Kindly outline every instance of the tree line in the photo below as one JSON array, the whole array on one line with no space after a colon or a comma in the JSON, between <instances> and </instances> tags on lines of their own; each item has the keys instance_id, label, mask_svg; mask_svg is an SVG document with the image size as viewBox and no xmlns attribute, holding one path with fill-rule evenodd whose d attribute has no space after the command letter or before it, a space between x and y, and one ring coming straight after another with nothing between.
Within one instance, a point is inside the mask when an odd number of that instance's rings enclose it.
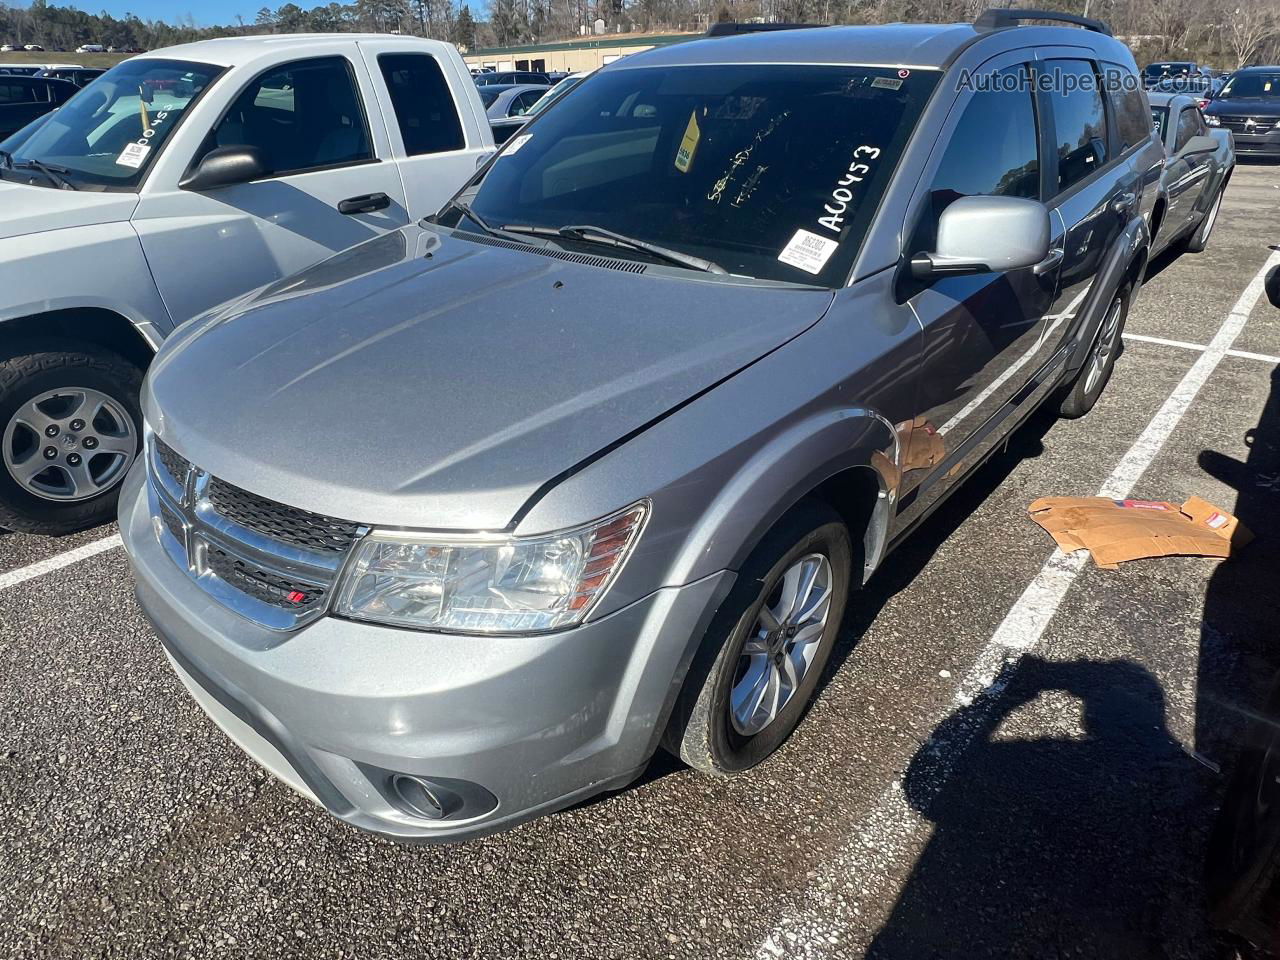
<instances>
[{"instance_id":1,"label":"tree line","mask_svg":"<svg viewBox=\"0 0 1280 960\"><path fill-rule=\"evenodd\" d=\"M606 33L699 31L718 20L869 24L904 21L948 22L970 21L994 0L489 0L487 12L459 0L358 0L349 4L335 2L306 9L294 3L261 8L251 22L239 17L235 24L198 28L189 15L179 23L90 14L38 0L23 8L7 6L0 0L0 42L39 44L49 50L72 49L89 42L124 49L148 49L213 37L264 33L392 31L447 40L467 49L559 40L593 32L601 20ZM1160 59L1191 59L1225 68L1280 59L1280 4L1267 0L1060 0L1057 9L1105 19L1134 49L1140 63Z\"/></svg>"}]
</instances>

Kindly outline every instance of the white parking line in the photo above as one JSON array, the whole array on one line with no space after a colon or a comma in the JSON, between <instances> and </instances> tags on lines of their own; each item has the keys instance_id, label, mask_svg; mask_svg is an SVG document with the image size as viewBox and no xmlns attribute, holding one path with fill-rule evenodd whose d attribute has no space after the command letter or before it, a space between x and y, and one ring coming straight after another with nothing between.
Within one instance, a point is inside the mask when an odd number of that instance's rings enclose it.
<instances>
[{"instance_id":1,"label":"white parking line","mask_svg":"<svg viewBox=\"0 0 1280 960\"><path fill-rule=\"evenodd\" d=\"M0 591L2 591L97 555L123 545L119 534L112 535L21 568L0 574Z\"/></svg>"},{"instance_id":2,"label":"white parking line","mask_svg":"<svg viewBox=\"0 0 1280 960\"><path fill-rule=\"evenodd\" d=\"M1136 334L1125 332L1122 337L1127 340L1149 343L1202 352L1208 349L1207 345L1146 335ZM1247 351L1230 349L1224 354L1231 357L1256 360L1274 364L1280 364L1280 356L1276 356Z\"/></svg>"},{"instance_id":3,"label":"white parking line","mask_svg":"<svg viewBox=\"0 0 1280 960\"><path fill-rule=\"evenodd\" d=\"M882 902L891 867L898 865L926 824L905 796L900 781L894 781L882 792L874 808L837 851L820 866L796 915L784 917L758 947L757 958L821 957L847 954L841 938L865 905ZM1088 553L1063 555L1055 551L1012 607L954 694L952 711L973 705L980 697L989 706L971 708L971 723L948 740L933 739L930 744L936 775L927 790L940 791L982 720L980 715L990 711L1021 657L1038 643L1070 587L1087 562ZM1229 351L1262 293L1266 272L1280 262L1280 252L1275 252L1250 282L1208 345L1098 491L1098 495L1118 499L1128 495L1155 458L1207 380Z\"/></svg>"}]
</instances>

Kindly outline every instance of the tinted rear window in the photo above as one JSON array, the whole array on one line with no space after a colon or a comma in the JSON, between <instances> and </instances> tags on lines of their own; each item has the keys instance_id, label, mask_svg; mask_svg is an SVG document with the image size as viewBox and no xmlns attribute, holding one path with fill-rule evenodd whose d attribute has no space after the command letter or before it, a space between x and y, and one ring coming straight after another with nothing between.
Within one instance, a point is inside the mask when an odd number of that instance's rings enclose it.
<instances>
[{"instance_id":1,"label":"tinted rear window","mask_svg":"<svg viewBox=\"0 0 1280 960\"><path fill-rule=\"evenodd\" d=\"M427 54L383 54L378 57L379 67L387 84L407 154L411 156L461 149L465 147L464 135L450 89L435 58Z\"/></svg>"}]
</instances>

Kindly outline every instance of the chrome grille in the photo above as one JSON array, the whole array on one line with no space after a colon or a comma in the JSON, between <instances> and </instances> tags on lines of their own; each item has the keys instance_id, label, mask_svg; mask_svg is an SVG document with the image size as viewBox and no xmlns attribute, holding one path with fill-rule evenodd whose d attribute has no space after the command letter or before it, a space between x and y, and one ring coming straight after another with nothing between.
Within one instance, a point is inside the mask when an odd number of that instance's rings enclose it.
<instances>
[{"instance_id":1,"label":"chrome grille","mask_svg":"<svg viewBox=\"0 0 1280 960\"><path fill-rule=\"evenodd\" d=\"M1222 125L1236 133L1261 134L1274 130L1280 117L1265 117L1231 116L1223 115L1218 117Z\"/></svg>"},{"instance_id":2,"label":"chrome grille","mask_svg":"<svg viewBox=\"0 0 1280 960\"><path fill-rule=\"evenodd\" d=\"M156 438L154 442L157 459L172 478L180 486L185 485L190 467L189 462L166 444Z\"/></svg>"},{"instance_id":3,"label":"chrome grille","mask_svg":"<svg viewBox=\"0 0 1280 960\"><path fill-rule=\"evenodd\" d=\"M324 613L345 557L366 529L352 522L308 512L272 501L205 473L153 436L148 485L152 510L159 518L157 533L167 553L201 589L228 608L253 621L276 630L293 630Z\"/></svg>"},{"instance_id":4,"label":"chrome grille","mask_svg":"<svg viewBox=\"0 0 1280 960\"><path fill-rule=\"evenodd\" d=\"M254 494L227 483L215 477L211 477L208 486L208 500L221 516L266 536L305 549L342 553L349 549L357 536L358 524L290 507Z\"/></svg>"}]
</instances>

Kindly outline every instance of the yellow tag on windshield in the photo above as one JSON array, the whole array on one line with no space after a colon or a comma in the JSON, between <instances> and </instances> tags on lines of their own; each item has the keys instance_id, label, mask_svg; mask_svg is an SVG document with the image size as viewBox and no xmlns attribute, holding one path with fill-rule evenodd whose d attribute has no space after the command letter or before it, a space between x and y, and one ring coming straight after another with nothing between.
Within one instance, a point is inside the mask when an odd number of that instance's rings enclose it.
<instances>
[{"instance_id":1,"label":"yellow tag on windshield","mask_svg":"<svg viewBox=\"0 0 1280 960\"><path fill-rule=\"evenodd\" d=\"M693 161L701 135L697 119L697 112L695 108L691 115L674 163L675 167L682 173L687 173Z\"/></svg>"}]
</instances>

